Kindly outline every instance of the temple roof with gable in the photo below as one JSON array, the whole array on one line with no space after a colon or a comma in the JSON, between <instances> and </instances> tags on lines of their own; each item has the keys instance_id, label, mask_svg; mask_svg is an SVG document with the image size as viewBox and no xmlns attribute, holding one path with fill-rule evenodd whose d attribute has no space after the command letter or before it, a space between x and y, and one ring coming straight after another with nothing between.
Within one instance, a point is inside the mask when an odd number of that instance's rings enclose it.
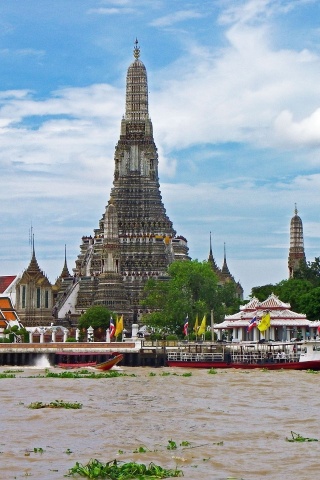
<instances>
[{"instance_id":1,"label":"temple roof with gable","mask_svg":"<svg viewBox=\"0 0 320 480\"><path fill-rule=\"evenodd\" d=\"M41 286L46 286L51 287L51 284L48 279L44 272L41 270L39 266L36 258L34 246L33 247L33 251L31 260L29 265L25 271L24 269L24 271L19 282L19 284L23 284L31 279L38 285Z\"/></svg>"},{"instance_id":2,"label":"temple roof with gable","mask_svg":"<svg viewBox=\"0 0 320 480\"><path fill-rule=\"evenodd\" d=\"M247 327L250 321L256 316L258 322L268 310L270 314L271 326L290 326L303 327L316 326L315 323L307 319L305 314L295 312L290 309L290 304L282 302L277 296L272 293L265 301L261 302L254 296L245 306L240 307L240 311L232 315L225 315L225 321L215 326L215 328L224 328Z\"/></svg>"},{"instance_id":3,"label":"temple roof with gable","mask_svg":"<svg viewBox=\"0 0 320 480\"><path fill-rule=\"evenodd\" d=\"M21 324L18 316L13 306L11 299L8 297L0 297L0 328L5 328L9 325L16 325L20 326Z\"/></svg>"},{"instance_id":4,"label":"temple roof with gable","mask_svg":"<svg viewBox=\"0 0 320 480\"><path fill-rule=\"evenodd\" d=\"M0 276L0 294L4 293L7 289L14 281L17 277L16 275L9 275L5 276Z\"/></svg>"}]
</instances>

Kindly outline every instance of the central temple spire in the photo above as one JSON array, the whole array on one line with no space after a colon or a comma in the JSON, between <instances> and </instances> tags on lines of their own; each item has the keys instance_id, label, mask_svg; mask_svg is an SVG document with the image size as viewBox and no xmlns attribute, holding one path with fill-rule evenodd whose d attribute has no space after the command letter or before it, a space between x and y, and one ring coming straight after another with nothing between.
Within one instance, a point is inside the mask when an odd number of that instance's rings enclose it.
<instances>
[{"instance_id":1,"label":"central temple spire","mask_svg":"<svg viewBox=\"0 0 320 480\"><path fill-rule=\"evenodd\" d=\"M118 314L124 314L130 322L136 322L144 312L144 307L141 302L141 293L147 279L167 278L167 269L171 262L178 260L189 260L187 240L181 236L177 236L164 207L160 190L158 171L158 155L153 136L153 129L148 110L148 86L146 69L140 58L140 48L136 39L133 52L134 59L127 69L125 114L121 121L120 137L115 147L114 162L114 179L108 204L93 237L84 236L75 270L76 278L80 278L75 310L80 311L94 304L106 305Z\"/></svg>"}]
</instances>

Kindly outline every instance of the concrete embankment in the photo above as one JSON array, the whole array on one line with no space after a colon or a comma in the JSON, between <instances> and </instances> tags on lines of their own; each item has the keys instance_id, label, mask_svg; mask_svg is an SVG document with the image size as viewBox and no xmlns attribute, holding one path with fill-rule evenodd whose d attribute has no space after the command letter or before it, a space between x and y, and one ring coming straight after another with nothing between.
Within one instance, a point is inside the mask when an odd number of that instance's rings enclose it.
<instances>
[{"instance_id":1,"label":"concrete embankment","mask_svg":"<svg viewBox=\"0 0 320 480\"><path fill-rule=\"evenodd\" d=\"M87 353L98 354L102 356L107 353L122 353L124 358L121 364L125 366L150 366L154 367L165 366L166 358L164 347L152 346L144 347L142 344L133 342L117 342L107 343L101 342L63 343L57 342L55 343L14 343L10 344L6 343L0 344L0 365L5 366L34 366L40 358L46 357L51 366L57 364L57 354L60 353Z\"/></svg>"}]
</instances>

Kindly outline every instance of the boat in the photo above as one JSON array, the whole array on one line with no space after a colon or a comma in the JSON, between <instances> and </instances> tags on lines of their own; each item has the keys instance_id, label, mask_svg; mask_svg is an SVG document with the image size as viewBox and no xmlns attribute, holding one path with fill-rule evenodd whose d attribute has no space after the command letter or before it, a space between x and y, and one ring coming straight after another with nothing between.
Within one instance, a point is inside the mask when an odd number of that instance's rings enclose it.
<instances>
[{"instance_id":1,"label":"boat","mask_svg":"<svg viewBox=\"0 0 320 480\"><path fill-rule=\"evenodd\" d=\"M56 358L55 363L59 368L68 369L83 368L94 367L99 368L102 370L106 370L110 369L114 365L118 363L123 359L123 355L115 354L113 353L89 352L60 351L56 353Z\"/></svg>"},{"instance_id":2,"label":"boat","mask_svg":"<svg viewBox=\"0 0 320 480\"><path fill-rule=\"evenodd\" d=\"M114 366L118 364L123 358L124 357L123 354L120 354L113 357L106 361L95 365L95 368L100 370L105 371L109 370Z\"/></svg>"},{"instance_id":3,"label":"boat","mask_svg":"<svg viewBox=\"0 0 320 480\"><path fill-rule=\"evenodd\" d=\"M210 368L217 369L221 368L250 369L258 369L278 370L282 369L295 370L320 370L320 341L298 342L259 342L243 342L220 344L189 344L167 351L167 366L172 367L195 368Z\"/></svg>"}]
</instances>

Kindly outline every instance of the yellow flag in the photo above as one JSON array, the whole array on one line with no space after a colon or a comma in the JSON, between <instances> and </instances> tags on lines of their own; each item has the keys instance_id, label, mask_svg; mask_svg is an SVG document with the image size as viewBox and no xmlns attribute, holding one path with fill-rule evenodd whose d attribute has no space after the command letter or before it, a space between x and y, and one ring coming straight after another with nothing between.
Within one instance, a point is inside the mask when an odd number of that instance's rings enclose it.
<instances>
[{"instance_id":1,"label":"yellow flag","mask_svg":"<svg viewBox=\"0 0 320 480\"><path fill-rule=\"evenodd\" d=\"M116 337L121 334L124 328L123 321L123 315L119 318L121 319L117 319L116 323L116 327L115 334Z\"/></svg>"},{"instance_id":2,"label":"yellow flag","mask_svg":"<svg viewBox=\"0 0 320 480\"><path fill-rule=\"evenodd\" d=\"M268 312L264 315L263 315L261 320L258 326L258 329L262 332L266 331L270 326L270 313Z\"/></svg>"},{"instance_id":3,"label":"yellow flag","mask_svg":"<svg viewBox=\"0 0 320 480\"><path fill-rule=\"evenodd\" d=\"M197 335L199 327L198 319L198 315L196 315L196 318L195 323L193 329L196 335Z\"/></svg>"},{"instance_id":4,"label":"yellow flag","mask_svg":"<svg viewBox=\"0 0 320 480\"><path fill-rule=\"evenodd\" d=\"M204 316L201 323L198 331L198 335L202 335L205 334L206 330L206 316Z\"/></svg>"}]
</instances>

